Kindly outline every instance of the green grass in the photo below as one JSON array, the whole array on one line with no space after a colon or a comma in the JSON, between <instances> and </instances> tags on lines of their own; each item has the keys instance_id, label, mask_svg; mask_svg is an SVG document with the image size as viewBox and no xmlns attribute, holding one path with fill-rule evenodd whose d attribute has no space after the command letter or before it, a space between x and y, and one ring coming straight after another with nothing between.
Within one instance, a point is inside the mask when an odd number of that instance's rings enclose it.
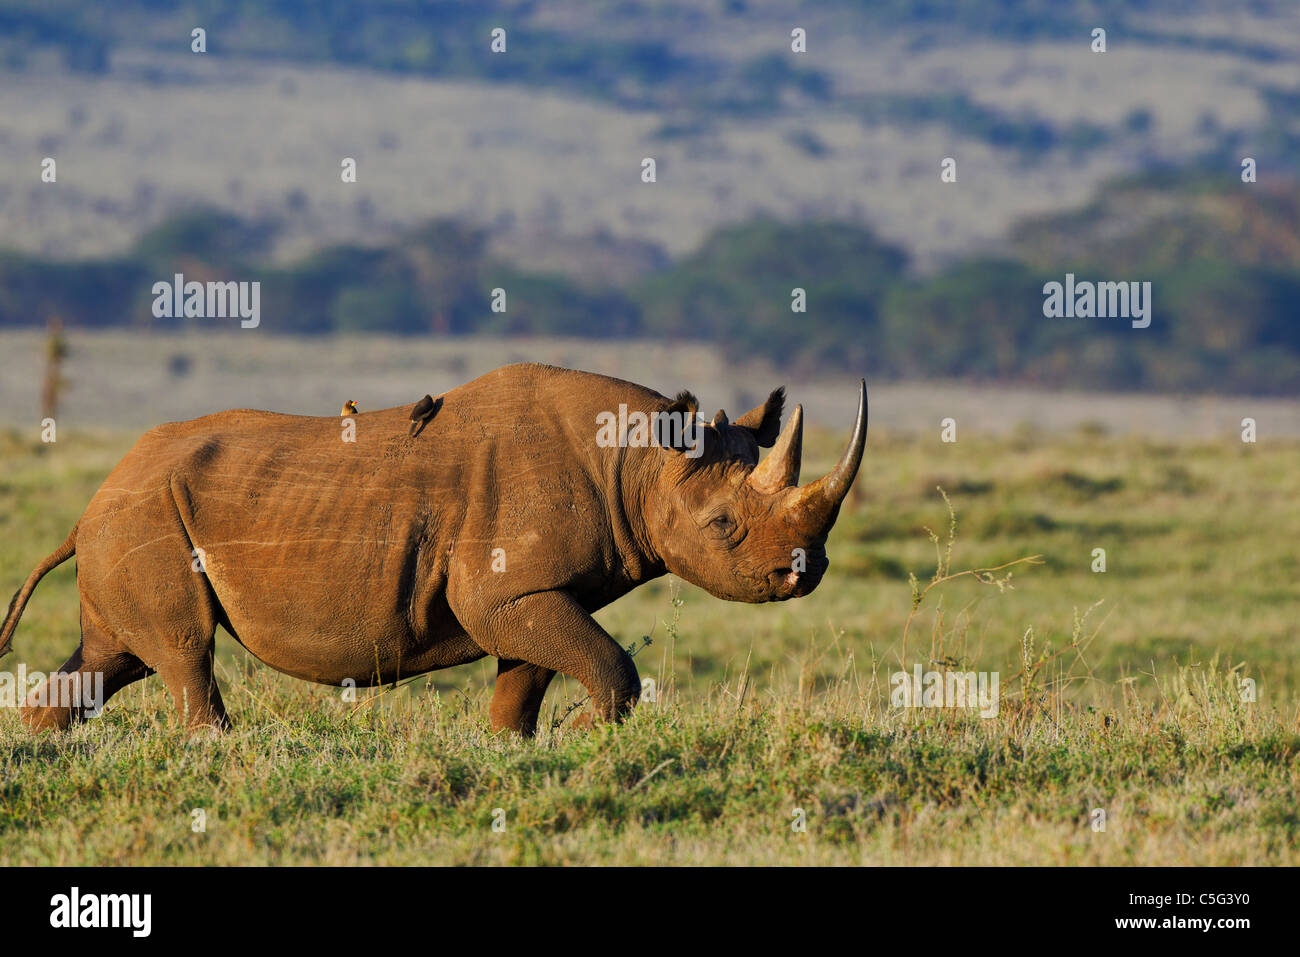
<instances>
[{"instance_id":1,"label":"green grass","mask_svg":"<svg viewBox=\"0 0 1300 957\"><path fill-rule=\"evenodd\" d=\"M156 677L116 696L103 717L62 736L28 736L11 709L0 710L0 851L8 863L488 863L1293 864L1300 860L1300 728L1295 626L1300 608L1300 506L1292 492L1300 445L1154 442L1097 435L966 437L954 445L873 431L857 490L830 540L831 572L811 598L772 606L729 605L668 579L650 584L597 616L625 645L651 634L636 661L660 692L623 725L584 731L550 724L583 690L558 678L546 700L543 735L529 743L488 733L491 660L418 679L393 693L360 692L358 701L269 671L221 636L219 675L237 730L219 740L185 738ZM57 545L133 435L71 434L40 454L15 436L0 433L0 587L15 589L33 564ZM890 707L889 675L899 667L907 627L906 663L1000 673L1002 698L998 716ZM47 577L29 607L3 668L53 669L77 644L76 584L70 563ZM958 518L949 574L1041 554L1043 565L1014 565L1009 589L963 577L935 586L913 613L911 571L924 589L946 553L950 516L936 485L951 497ZM808 475L835 457L834 441L810 437ZM1095 547L1107 549L1107 572L1090 571ZM1238 694L1240 677L1257 683L1254 704ZM792 831L795 807L805 811L807 832ZM206 831L191 830L194 809L207 813ZM1106 831L1093 831L1092 812L1106 810ZM494 809L504 812L504 831L492 830Z\"/></svg>"}]
</instances>

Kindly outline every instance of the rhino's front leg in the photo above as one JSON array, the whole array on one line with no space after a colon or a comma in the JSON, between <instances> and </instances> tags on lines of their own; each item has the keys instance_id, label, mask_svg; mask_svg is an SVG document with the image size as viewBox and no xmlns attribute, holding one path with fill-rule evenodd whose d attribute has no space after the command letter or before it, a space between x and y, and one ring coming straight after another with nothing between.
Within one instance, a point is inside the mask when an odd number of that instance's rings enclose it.
<instances>
[{"instance_id":1,"label":"rhino's front leg","mask_svg":"<svg viewBox=\"0 0 1300 957\"><path fill-rule=\"evenodd\" d=\"M540 710L547 687L555 674L554 670L524 661L503 658L498 660L498 671L494 694L489 708L491 727L494 732L510 729L527 736L535 734Z\"/></svg>"},{"instance_id":2,"label":"rhino's front leg","mask_svg":"<svg viewBox=\"0 0 1300 957\"><path fill-rule=\"evenodd\" d=\"M595 713L609 720L621 718L635 705L640 693L639 677L631 658L567 593L553 591L530 594L479 610L457 614L473 639L488 653L506 661L521 661L552 672L562 672L578 680L589 693ZM503 671L499 673L497 694L501 693ZM507 689L513 686L516 679L507 679Z\"/></svg>"}]
</instances>

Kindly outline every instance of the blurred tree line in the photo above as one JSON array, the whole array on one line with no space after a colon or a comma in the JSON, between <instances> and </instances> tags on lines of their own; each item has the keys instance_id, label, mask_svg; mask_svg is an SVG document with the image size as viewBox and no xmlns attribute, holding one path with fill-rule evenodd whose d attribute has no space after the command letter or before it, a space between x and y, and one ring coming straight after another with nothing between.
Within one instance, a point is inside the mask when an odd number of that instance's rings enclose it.
<instances>
[{"instance_id":1,"label":"blurred tree line","mask_svg":"<svg viewBox=\"0 0 1300 957\"><path fill-rule=\"evenodd\" d=\"M274 223L242 221L222 212L199 210L176 216L141 237L132 249L112 260L54 262L15 253L0 254L0 326L41 325L57 314L71 327L147 325L151 332L178 330L196 321L219 329L223 320L153 319L151 286L181 272L187 281L260 280L262 329L275 333L315 334L380 332L413 335L544 335L663 338L716 344L738 358L758 356L801 371L844 369L880 377L945 377L1087 388L1289 393L1300 383L1300 201L1292 183L1229 186L1196 174L1163 174L1113 184L1088 208L1021 224L1003 256L956 262L930 277L912 275L905 253L858 225L826 221L789 224L763 219L720 229L691 255L623 286L591 286L560 275L530 273L493 259L485 231L464 223L438 219L382 247L333 246L291 264L266 266ZM1050 319L1042 314L1044 282L1063 281L1066 271L1086 281L1151 281L1153 322L1144 330L1117 319ZM492 311L492 290L506 290L506 311ZM792 310L795 288L804 290L806 312Z\"/></svg>"}]
</instances>

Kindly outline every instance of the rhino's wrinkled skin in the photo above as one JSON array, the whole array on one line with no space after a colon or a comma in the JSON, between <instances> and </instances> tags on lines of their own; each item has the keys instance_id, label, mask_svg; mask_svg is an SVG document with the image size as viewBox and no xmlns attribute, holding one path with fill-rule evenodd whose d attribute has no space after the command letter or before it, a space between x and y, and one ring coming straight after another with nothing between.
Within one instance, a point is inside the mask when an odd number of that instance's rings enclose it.
<instances>
[{"instance_id":1,"label":"rhino's wrinkled skin","mask_svg":"<svg viewBox=\"0 0 1300 957\"><path fill-rule=\"evenodd\" d=\"M695 414L688 392L673 400L631 382L528 363L508 366L414 406L356 414L354 442L343 442L341 420L236 410L156 428L145 435L110 474L63 545L37 567L12 602L0 633L0 651L7 650L22 609L41 576L76 552L82 644L54 678L102 671L106 696L155 671L163 677L187 725L224 727L229 723L213 673L214 632L220 624L260 660L290 675L327 684L376 684L495 655L499 672L490 711L492 728L533 733L546 687L557 670L582 682L599 717L616 718L634 705L641 687L631 658L590 614L650 579L671 572L723 599L760 603L807 595L826 573L825 540L861 461L866 431L864 386L854 433L841 463L823 479L798 487L802 424L799 407L781 432L782 390L732 424L721 411L703 430L704 452L692 458L684 448L605 446L597 442L597 416L618 409ZM65 727L83 714L36 691L22 710L32 729ZM759 446L776 448L758 465Z\"/></svg>"}]
</instances>

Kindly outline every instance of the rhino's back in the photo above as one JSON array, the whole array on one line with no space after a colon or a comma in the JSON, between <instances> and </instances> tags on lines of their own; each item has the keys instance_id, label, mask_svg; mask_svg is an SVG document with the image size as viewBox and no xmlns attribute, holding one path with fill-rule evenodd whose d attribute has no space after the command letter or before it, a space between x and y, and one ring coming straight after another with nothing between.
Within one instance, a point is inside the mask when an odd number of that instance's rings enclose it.
<instances>
[{"instance_id":1,"label":"rhino's back","mask_svg":"<svg viewBox=\"0 0 1300 957\"><path fill-rule=\"evenodd\" d=\"M582 480L599 482L602 466L595 442L597 414L620 406L650 409L665 399L651 390L610 377L535 364L517 364L498 369L437 397L434 415L417 435L410 436L410 405L352 415L353 431L337 416L313 417L236 409L157 427L145 434L112 472L93 500L91 513L155 491L169 490L191 506L196 527L232 520L244 528L282 536L329 527L364 526L437 499L442 505L469 498L490 509L517 490L532 495L549 487L558 493Z\"/></svg>"},{"instance_id":2,"label":"rhino's back","mask_svg":"<svg viewBox=\"0 0 1300 957\"><path fill-rule=\"evenodd\" d=\"M658 392L608 376L533 363L520 363L502 367L435 397L435 412L416 438L409 435L411 404L348 416L356 422L355 441L344 441L343 417L294 415L247 409L231 410L155 427L145 434L112 473L119 485L137 488L166 481L179 470L195 479L202 475L239 484L251 475L264 482L284 475L326 486L369 470L390 471L410 458L435 470L455 463L451 460L487 443L506 451L550 457L551 451L580 456L595 441L595 415L620 407L651 409L667 401ZM556 450L553 440L567 435L569 445Z\"/></svg>"}]
</instances>

